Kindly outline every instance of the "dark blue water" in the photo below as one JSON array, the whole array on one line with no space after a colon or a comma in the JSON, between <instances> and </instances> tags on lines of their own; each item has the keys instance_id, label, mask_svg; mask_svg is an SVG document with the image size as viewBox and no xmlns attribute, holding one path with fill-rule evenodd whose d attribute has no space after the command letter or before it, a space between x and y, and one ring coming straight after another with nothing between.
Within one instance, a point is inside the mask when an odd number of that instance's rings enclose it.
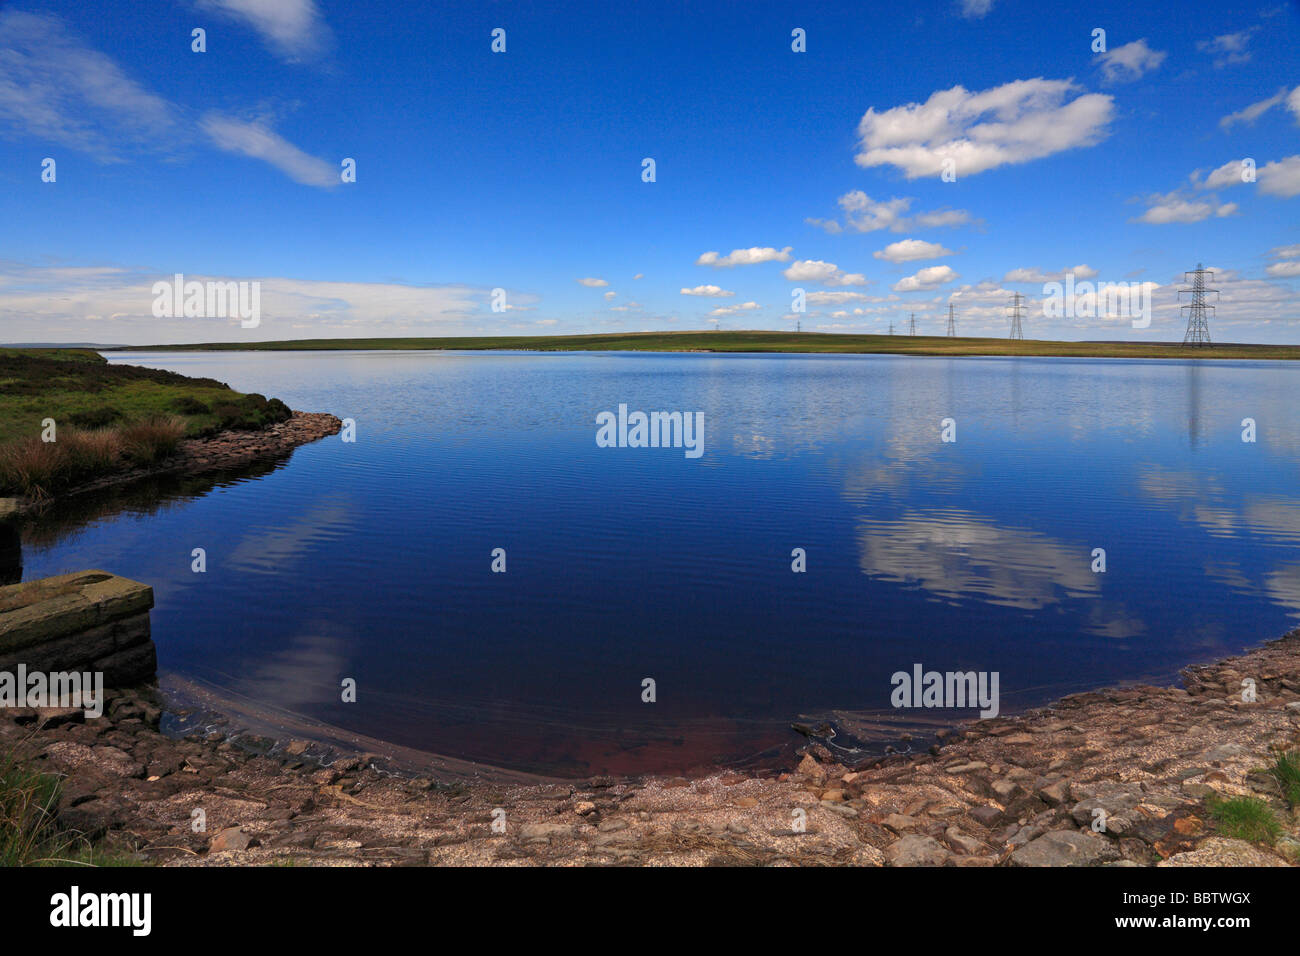
<instances>
[{"instance_id":1,"label":"dark blue water","mask_svg":"<svg viewBox=\"0 0 1300 956\"><path fill-rule=\"evenodd\" d=\"M125 503L27 544L27 578L95 566L154 584L160 666L286 710L408 746L501 764L571 773L692 769L789 744L791 720L890 712L891 674L921 662L927 669L999 671L1003 712L1129 678L1171 678L1179 668L1283 634L1300 614L1300 368L1279 364L789 355L410 353L136 354L113 358L207 376L357 421L356 443L326 438L270 472L174 491L166 502ZM679 449L597 448L595 415L618 408L704 412L704 456L692 461ZM357 679L358 702L340 701L340 680ZM207 550L207 574L191 572L191 549ZM957 442L940 442L940 419L956 420ZM793 548L807 549L807 573L791 573ZM507 573L491 573L492 549L506 549ZM1092 549L1106 549L1107 572L1092 573ZM1258 441L1241 441L1244 417L1257 420ZM656 681L657 701L642 702L642 679Z\"/></svg>"}]
</instances>

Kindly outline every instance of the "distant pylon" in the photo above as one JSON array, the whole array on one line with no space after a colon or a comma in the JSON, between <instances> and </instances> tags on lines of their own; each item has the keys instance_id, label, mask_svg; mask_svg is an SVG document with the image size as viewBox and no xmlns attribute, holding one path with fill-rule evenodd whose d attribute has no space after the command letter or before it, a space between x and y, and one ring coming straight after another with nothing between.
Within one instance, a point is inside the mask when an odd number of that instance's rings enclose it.
<instances>
[{"instance_id":1,"label":"distant pylon","mask_svg":"<svg viewBox=\"0 0 1300 956\"><path fill-rule=\"evenodd\" d=\"M913 336L917 335L916 334L915 314L911 312L909 327L909 334Z\"/></svg>"},{"instance_id":2,"label":"distant pylon","mask_svg":"<svg viewBox=\"0 0 1300 956\"><path fill-rule=\"evenodd\" d=\"M1197 269L1185 273L1185 282L1190 275L1191 289L1179 290L1179 299L1184 292L1191 293L1191 302L1180 307L1184 310L1188 310L1188 321L1183 344L1211 345L1207 314L1215 312L1215 307L1206 303L1206 293L1212 292L1218 295L1218 289L1207 289L1205 285L1205 275L1213 276L1213 270L1207 270L1199 262Z\"/></svg>"},{"instance_id":3,"label":"distant pylon","mask_svg":"<svg viewBox=\"0 0 1300 956\"><path fill-rule=\"evenodd\" d=\"M1014 292L1013 304L1010 308L1010 318L1011 322L1010 339L1017 340L1023 340L1022 317L1023 313L1022 296L1019 292Z\"/></svg>"},{"instance_id":4,"label":"distant pylon","mask_svg":"<svg viewBox=\"0 0 1300 956\"><path fill-rule=\"evenodd\" d=\"M797 327L796 329L797 333L801 333L801 320L797 320Z\"/></svg>"},{"instance_id":5,"label":"distant pylon","mask_svg":"<svg viewBox=\"0 0 1300 956\"><path fill-rule=\"evenodd\" d=\"M895 333L894 324L891 322L888 335L893 336Z\"/></svg>"},{"instance_id":6,"label":"distant pylon","mask_svg":"<svg viewBox=\"0 0 1300 956\"><path fill-rule=\"evenodd\" d=\"M952 303L949 304L947 327L947 336L952 337L956 337L956 331L954 313L954 307Z\"/></svg>"}]
</instances>

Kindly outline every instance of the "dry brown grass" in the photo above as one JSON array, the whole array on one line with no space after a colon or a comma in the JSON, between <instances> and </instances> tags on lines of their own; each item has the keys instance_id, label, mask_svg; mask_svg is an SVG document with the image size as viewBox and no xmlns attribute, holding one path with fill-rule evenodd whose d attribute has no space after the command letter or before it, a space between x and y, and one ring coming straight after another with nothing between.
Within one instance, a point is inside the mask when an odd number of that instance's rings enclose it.
<instances>
[{"instance_id":1,"label":"dry brown grass","mask_svg":"<svg viewBox=\"0 0 1300 956\"><path fill-rule=\"evenodd\" d=\"M58 430L56 441L46 442L36 435L0 445L0 491L15 491L37 500L90 479L134 466L155 464L173 454L186 429L186 421L176 416L157 416L109 428L90 430L67 428Z\"/></svg>"}]
</instances>

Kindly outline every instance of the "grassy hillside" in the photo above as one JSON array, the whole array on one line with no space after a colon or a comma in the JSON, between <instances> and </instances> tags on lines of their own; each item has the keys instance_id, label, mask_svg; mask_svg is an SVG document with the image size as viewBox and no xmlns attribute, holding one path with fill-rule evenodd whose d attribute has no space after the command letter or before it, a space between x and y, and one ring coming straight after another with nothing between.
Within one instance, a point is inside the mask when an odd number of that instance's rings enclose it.
<instances>
[{"instance_id":1,"label":"grassy hillside","mask_svg":"<svg viewBox=\"0 0 1300 956\"><path fill-rule=\"evenodd\" d=\"M169 455L181 439L229 428L258 428L289 417L291 411L277 400L235 392L226 384L210 379L194 379L171 372L109 363L97 353L90 350L0 349L0 494L20 493L39 497L116 470L151 463ZM54 419L56 441L42 441L45 419Z\"/></svg>"},{"instance_id":2,"label":"grassy hillside","mask_svg":"<svg viewBox=\"0 0 1300 956\"><path fill-rule=\"evenodd\" d=\"M593 350L911 354L937 356L1000 356L1004 355L1131 358L1300 359L1300 346L1218 344L1206 347L1188 347L1173 343L1015 341L991 338L951 338L934 336L862 335L750 331L622 333L595 335L293 340L252 343L213 343L192 345L143 347L126 350L197 350L201 351L395 349L586 351Z\"/></svg>"}]
</instances>

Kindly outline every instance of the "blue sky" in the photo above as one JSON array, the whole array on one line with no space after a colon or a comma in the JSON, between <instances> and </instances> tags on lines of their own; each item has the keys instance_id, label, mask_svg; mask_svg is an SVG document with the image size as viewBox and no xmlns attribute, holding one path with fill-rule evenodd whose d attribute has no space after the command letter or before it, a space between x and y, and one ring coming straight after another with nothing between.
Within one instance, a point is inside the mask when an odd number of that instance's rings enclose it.
<instances>
[{"instance_id":1,"label":"blue sky","mask_svg":"<svg viewBox=\"0 0 1300 956\"><path fill-rule=\"evenodd\" d=\"M1093 4L1059 13L1023 0L944 0L906 4L681 3L520 5L364 4L314 0L181 0L153 3L0 1L0 341L176 342L337 336L499 334L743 328L879 332L917 312L920 331L938 331L951 301L963 333L1005 336L1010 292L1030 296L1029 338L1182 339L1176 288L1199 260L1219 271L1215 340L1300 342L1300 65L1296 2L1226 8L1212 3ZM236 317L155 318L153 284L179 272L192 279L260 281L261 325L246 330ZM1045 283L1072 270L1079 281L1149 283L1154 319L1136 330L1127 316L1047 318L1039 305ZM339 181L344 158L356 160L356 183ZM792 313L792 289L806 290L807 312ZM206 30L206 52L191 51L193 28ZM794 28L806 31L806 53L791 50ZM505 53L490 50L496 27L506 30ZM506 311L492 311L492 289L505 289ZM643 158L655 159L655 182L642 181ZM44 159L55 159L55 182L41 181ZM1105 29L1106 53L1094 53L1095 29Z\"/></svg>"}]
</instances>

